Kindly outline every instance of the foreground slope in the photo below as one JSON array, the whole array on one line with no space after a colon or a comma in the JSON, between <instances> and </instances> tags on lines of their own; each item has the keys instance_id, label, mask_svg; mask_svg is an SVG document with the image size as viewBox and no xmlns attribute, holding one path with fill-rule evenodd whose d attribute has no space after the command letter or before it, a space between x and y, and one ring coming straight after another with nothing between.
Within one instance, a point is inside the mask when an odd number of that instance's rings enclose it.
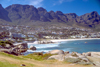
<instances>
[{"instance_id":1,"label":"foreground slope","mask_svg":"<svg viewBox=\"0 0 100 67\"><path fill-rule=\"evenodd\" d=\"M72 66L77 67L91 67L91 65L80 65L68 63L62 62L55 60L46 60L38 61L33 59L29 59L32 57L28 58L24 58L21 56L17 56L9 55L4 53L0 53L0 67L23 67L20 65L25 64L26 66L24 67L66 67L64 66L69 67L74 67Z\"/></svg>"}]
</instances>

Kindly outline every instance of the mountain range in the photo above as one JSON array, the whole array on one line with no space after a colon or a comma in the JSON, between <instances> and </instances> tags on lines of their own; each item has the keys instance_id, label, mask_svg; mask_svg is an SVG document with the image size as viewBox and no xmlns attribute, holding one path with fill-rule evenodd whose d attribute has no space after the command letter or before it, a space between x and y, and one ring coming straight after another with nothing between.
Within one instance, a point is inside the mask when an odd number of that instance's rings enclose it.
<instances>
[{"instance_id":1,"label":"mountain range","mask_svg":"<svg viewBox=\"0 0 100 67\"><path fill-rule=\"evenodd\" d=\"M42 7L37 8L31 5L27 5L15 4L9 6L5 8L4 9L0 3L0 23L8 23L20 25L26 25L37 26L41 25L46 26L52 25L55 24L53 25L58 25L58 26L62 24L63 25L71 26L76 27L91 28L91 29L99 31L100 29L100 14L99 16L98 12L94 11L90 13L87 13L83 15L79 16L77 14L73 13L64 14L63 12L59 11L53 12L55 11L49 11L49 12L45 9Z\"/></svg>"}]
</instances>

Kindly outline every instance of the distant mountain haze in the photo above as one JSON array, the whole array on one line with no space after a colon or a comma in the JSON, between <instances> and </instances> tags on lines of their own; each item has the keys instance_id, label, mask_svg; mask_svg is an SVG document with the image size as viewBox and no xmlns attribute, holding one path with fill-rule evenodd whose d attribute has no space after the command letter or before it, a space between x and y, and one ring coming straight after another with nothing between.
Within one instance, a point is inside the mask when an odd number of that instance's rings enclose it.
<instances>
[{"instance_id":1,"label":"distant mountain haze","mask_svg":"<svg viewBox=\"0 0 100 67\"><path fill-rule=\"evenodd\" d=\"M8 22L20 24L20 23L22 24L29 23L31 24L38 21L38 22L42 23L43 22L49 23L54 22L51 24L56 23L56 24L59 23L57 24L62 23L63 25L63 23L67 25L74 26L72 25L86 27L91 28L97 30L99 30L100 29L99 25L100 27L100 16L96 11L90 12L92 13L87 13L83 15L79 16L77 14L73 13L64 14L64 13L60 11L55 11L57 12L51 11L47 12L47 10L42 7L37 8L31 5L26 5L14 4L9 6L4 9L1 4L0 7L0 19L4 20ZM1 20L0 22L2 22Z\"/></svg>"}]
</instances>

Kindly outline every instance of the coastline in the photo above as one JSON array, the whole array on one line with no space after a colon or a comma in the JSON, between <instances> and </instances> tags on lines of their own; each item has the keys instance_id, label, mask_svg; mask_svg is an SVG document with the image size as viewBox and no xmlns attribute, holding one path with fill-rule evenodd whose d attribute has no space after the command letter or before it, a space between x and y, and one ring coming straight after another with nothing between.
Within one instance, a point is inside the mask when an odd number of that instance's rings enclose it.
<instances>
[{"instance_id":1,"label":"coastline","mask_svg":"<svg viewBox=\"0 0 100 67\"><path fill-rule=\"evenodd\" d=\"M83 40L93 40L100 39L100 38L84 38L80 39L57 39L51 40L49 41L56 42L61 42L68 41L72 41Z\"/></svg>"},{"instance_id":2,"label":"coastline","mask_svg":"<svg viewBox=\"0 0 100 67\"><path fill-rule=\"evenodd\" d=\"M52 39L47 41L52 41L54 43L42 44L38 44L38 41L36 41L32 43L28 43L28 46L34 46L38 49L42 48L43 50L39 50L33 51L31 52L47 52L52 50L45 50L43 49L45 48L52 47L56 47L54 46L58 47L58 45L62 42L74 41L87 40L100 40L100 38L86 38L82 39ZM63 50L66 51L70 51L70 48L66 48L69 50ZM42 41L46 41L48 40L44 40ZM87 42L86 41L86 43L87 43ZM54 50L54 49L53 48L53 50ZM30 51L29 50L29 52L30 52Z\"/></svg>"},{"instance_id":3,"label":"coastline","mask_svg":"<svg viewBox=\"0 0 100 67\"><path fill-rule=\"evenodd\" d=\"M67 41L71 41L84 40L93 40L100 39L100 38L84 38L80 39L55 39L47 40L54 43L57 43ZM38 42L40 41L35 41L32 43L27 42L28 45L33 44L40 44ZM17 45L22 43L16 43L13 45ZM50 44L52 43L47 43ZM45 39L44 41L46 41Z\"/></svg>"}]
</instances>

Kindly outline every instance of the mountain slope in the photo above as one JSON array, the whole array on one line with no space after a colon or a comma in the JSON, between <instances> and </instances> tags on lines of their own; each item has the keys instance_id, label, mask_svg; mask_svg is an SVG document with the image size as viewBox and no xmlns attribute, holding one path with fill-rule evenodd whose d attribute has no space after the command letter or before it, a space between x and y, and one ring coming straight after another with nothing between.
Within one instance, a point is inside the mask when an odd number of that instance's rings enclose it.
<instances>
[{"instance_id":1,"label":"mountain slope","mask_svg":"<svg viewBox=\"0 0 100 67\"><path fill-rule=\"evenodd\" d=\"M0 19L4 19L3 20L12 22L14 24L19 24L38 25L36 26L48 24L49 25L54 25L52 24L61 26L59 24L67 25L69 26L82 27L96 29L100 30L98 29L100 29L99 24L100 26L100 16L96 11L90 12L92 13L87 13L81 16L79 16L74 13L65 14L60 11L55 11L57 12L51 11L47 12L47 10L42 7L36 8L35 7L31 5L26 5L15 4L11 5L5 8L4 10L0 4Z\"/></svg>"},{"instance_id":2,"label":"mountain slope","mask_svg":"<svg viewBox=\"0 0 100 67\"><path fill-rule=\"evenodd\" d=\"M0 20L4 20L10 22L11 22L10 18L8 16L8 12L3 8L1 4L0 5Z\"/></svg>"},{"instance_id":3,"label":"mountain slope","mask_svg":"<svg viewBox=\"0 0 100 67\"><path fill-rule=\"evenodd\" d=\"M100 15L95 11L93 11L93 12L85 14L77 18L77 23L84 24L84 25L88 25L89 27L96 28L96 24L97 26L99 24L100 26Z\"/></svg>"}]
</instances>

